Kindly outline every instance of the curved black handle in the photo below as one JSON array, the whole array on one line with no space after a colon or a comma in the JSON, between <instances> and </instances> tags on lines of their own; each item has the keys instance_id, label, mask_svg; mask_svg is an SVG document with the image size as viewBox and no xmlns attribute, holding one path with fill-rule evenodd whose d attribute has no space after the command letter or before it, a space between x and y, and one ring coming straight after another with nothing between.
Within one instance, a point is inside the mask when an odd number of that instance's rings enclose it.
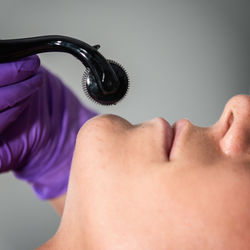
<instances>
[{"instance_id":1,"label":"curved black handle","mask_svg":"<svg viewBox=\"0 0 250 250\"><path fill-rule=\"evenodd\" d=\"M43 36L27 38L17 39L4 40L0 40L0 63L14 61L22 58L28 56L40 53L49 52L63 52L70 53L82 62L84 66L90 69L99 87L104 94L107 93L114 92L119 86L119 81L114 71L109 63L97 50L100 46L98 45L92 46L80 40L71 37L56 35L51 35L47 36Z\"/></svg>"}]
</instances>

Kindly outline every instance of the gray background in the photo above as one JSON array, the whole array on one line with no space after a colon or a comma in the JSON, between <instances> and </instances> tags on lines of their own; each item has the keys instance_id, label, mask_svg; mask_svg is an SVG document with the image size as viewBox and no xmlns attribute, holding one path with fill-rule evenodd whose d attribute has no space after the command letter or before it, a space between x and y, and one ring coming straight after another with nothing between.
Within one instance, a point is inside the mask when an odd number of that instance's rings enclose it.
<instances>
[{"instance_id":1,"label":"gray background","mask_svg":"<svg viewBox=\"0 0 250 250\"><path fill-rule=\"evenodd\" d=\"M165 117L170 123L184 117L201 126L208 126L215 122L219 117L227 100L233 95L241 93L249 93L250 83L250 4L249 0L215 0L199 1L185 0L139 1L135 0L117 1L99 1L91 0L87 1L45 0L40 1L30 0L1 0L0 11L0 39L6 39L51 34L58 34L72 36L93 45L98 43L102 45L100 52L106 57L117 61L124 65L130 75L131 85L129 94L119 105L108 108L96 105L88 100L81 91L81 79L84 66L70 55L59 53L48 53L40 56L42 63L62 78L65 82L87 106L101 113L113 113L124 117L134 123L142 122L157 116ZM59 218L48 203L37 200L27 184L18 181L10 174L3 174L0 178L0 249L9 250L25 250L32 249L45 241L55 233L59 222Z\"/></svg>"}]
</instances>

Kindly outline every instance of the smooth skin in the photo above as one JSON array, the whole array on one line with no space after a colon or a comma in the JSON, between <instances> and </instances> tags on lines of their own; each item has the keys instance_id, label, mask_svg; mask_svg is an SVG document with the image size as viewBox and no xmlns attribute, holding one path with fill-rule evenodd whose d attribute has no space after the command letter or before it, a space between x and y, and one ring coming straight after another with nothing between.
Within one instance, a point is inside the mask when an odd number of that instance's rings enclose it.
<instances>
[{"instance_id":1,"label":"smooth skin","mask_svg":"<svg viewBox=\"0 0 250 250\"><path fill-rule=\"evenodd\" d=\"M68 191L61 223L58 231L52 239L39 249L110 250L201 250L233 250L237 249L250 250L250 97L246 95L238 95L229 100L219 121L211 127L203 128L195 126L185 119L178 121L175 125L175 133L170 133L169 126L164 119L160 118L135 126L120 117L112 115L107 115L96 117L88 121L81 129L78 135L73 160ZM170 155L168 150L175 134L174 142Z\"/></svg>"}]
</instances>

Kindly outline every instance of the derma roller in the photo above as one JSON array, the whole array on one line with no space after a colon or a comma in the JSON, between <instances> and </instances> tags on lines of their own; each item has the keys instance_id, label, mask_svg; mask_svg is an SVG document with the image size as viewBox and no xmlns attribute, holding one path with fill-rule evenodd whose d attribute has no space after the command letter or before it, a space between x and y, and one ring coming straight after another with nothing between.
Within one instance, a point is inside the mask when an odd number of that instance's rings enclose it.
<instances>
[{"instance_id":1,"label":"derma roller","mask_svg":"<svg viewBox=\"0 0 250 250\"><path fill-rule=\"evenodd\" d=\"M30 55L47 52L63 52L70 53L82 62L86 68L83 76L82 83L83 89L87 96L94 101L103 105L108 105L115 104L125 96L129 86L129 81L128 76L124 68L119 64L111 60L106 60L98 51L100 45L92 46L82 41L70 37L54 35L44 36L27 38L6 40L0 40L0 63L14 61Z\"/></svg>"}]
</instances>

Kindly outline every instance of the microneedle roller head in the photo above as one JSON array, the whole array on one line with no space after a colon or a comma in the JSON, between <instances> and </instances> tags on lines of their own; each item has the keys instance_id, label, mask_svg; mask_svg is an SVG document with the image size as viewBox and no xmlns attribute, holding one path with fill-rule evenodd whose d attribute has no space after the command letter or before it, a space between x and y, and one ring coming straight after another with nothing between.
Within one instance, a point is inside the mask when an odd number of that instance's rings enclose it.
<instances>
[{"instance_id":1,"label":"microneedle roller head","mask_svg":"<svg viewBox=\"0 0 250 250\"><path fill-rule=\"evenodd\" d=\"M109 80L106 81L106 84L102 84L101 87L97 83L95 78L88 67L83 74L82 85L83 89L86 95L92 100L93 100L98 103L104 105L110 105L115 104L119 101L126 95L127 91L129 88L129 79L126 71L120 64L115 62L111 60L107 60L114 72L118 79L119 84L115 85Z\"/></svg>"}]
</instances>

